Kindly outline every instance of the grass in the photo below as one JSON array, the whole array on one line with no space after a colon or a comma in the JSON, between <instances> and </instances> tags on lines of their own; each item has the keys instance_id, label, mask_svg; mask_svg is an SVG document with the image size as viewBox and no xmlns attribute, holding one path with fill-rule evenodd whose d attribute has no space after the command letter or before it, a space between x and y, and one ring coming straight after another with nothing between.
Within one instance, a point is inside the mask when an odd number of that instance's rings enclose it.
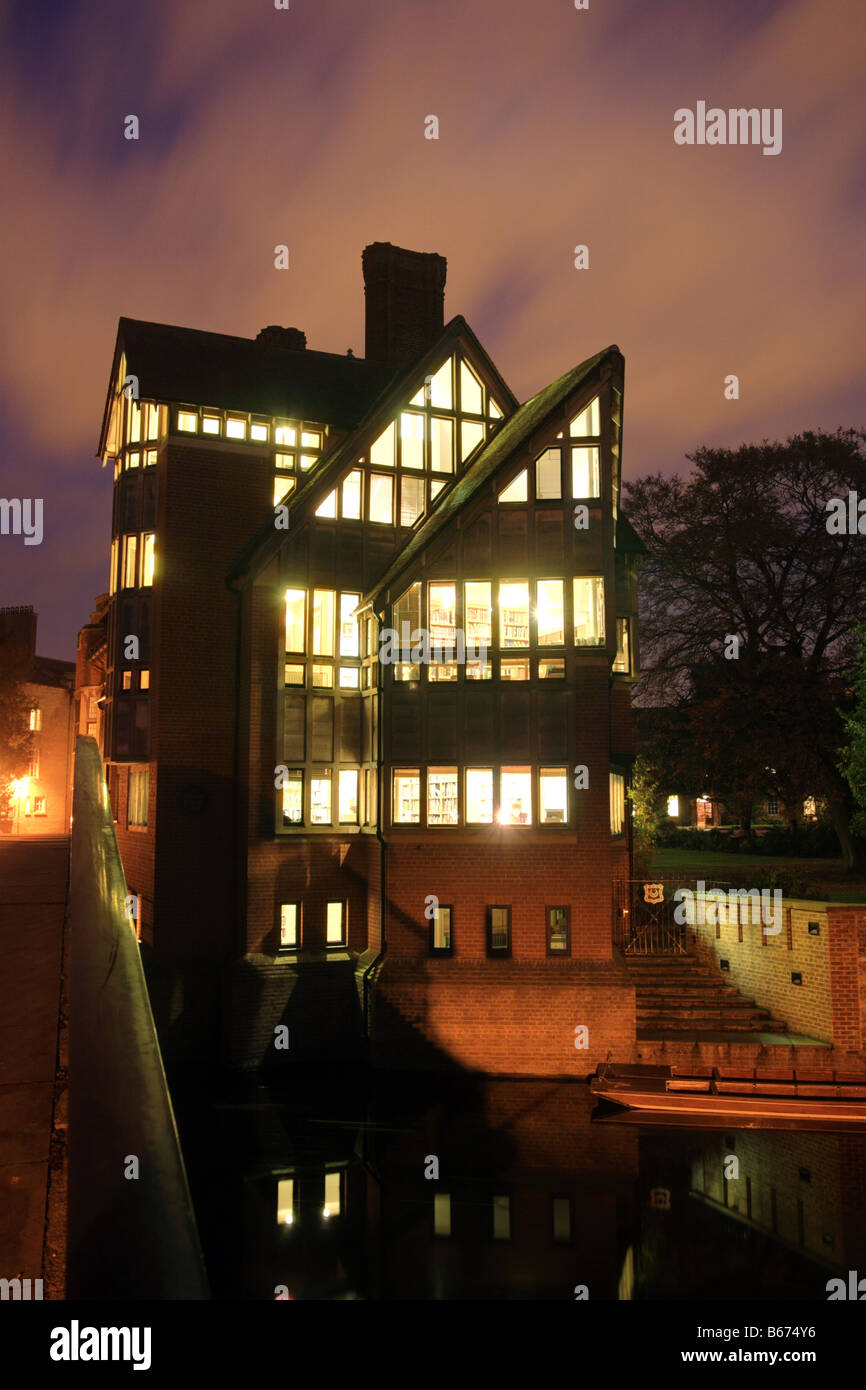
<instances>
[{"instance_id":1,"label":"grass","mask_svg":"<svg viewBox=\"0 0 866 1390\"><path fill-rule=\"evenodd\" d=\"M667 872L681 871L685 878L729 879L737 887L760 886L763 876L774 869L805 881L816 889L825 900L843 903L866 903L866 874L846 872L840 859L814 859L742 853L730 853L694 850L657 849L652 858L652 869Z\"/></svg>"}]
</instances>

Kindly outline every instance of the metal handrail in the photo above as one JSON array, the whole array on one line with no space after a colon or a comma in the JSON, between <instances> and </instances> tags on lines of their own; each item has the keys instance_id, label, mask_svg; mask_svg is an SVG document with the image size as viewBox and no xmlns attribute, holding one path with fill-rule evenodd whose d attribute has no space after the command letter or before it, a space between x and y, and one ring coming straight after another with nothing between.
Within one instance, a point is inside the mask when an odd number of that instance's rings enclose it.
<instances>
[{"instance_id":1,"label":"metal handrail","mask_svg":"<svg viewBox=\"0 0 866 1390\"><path fill-rule=\"evenodd\" d=\"M71 1299L208 1299L210 1295L172 1106L155 1029L138 944L126 909L127 887L116 840L102 762L95 739L78 736L76 745L69 899L69 1156L67 1297Z\"/></svg>"}]
</instances>

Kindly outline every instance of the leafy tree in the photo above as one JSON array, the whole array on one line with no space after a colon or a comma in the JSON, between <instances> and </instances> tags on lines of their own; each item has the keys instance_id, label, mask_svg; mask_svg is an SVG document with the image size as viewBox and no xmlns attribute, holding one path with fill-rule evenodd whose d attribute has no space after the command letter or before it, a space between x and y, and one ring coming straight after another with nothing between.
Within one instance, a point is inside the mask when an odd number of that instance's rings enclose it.
<instances>
[{"instance_id":1,"label":"leafy tree","mask_svg":"<svg viewBox=\"0 0 866 1390\"><path fill-rule=\"evenodd\" d=\"M663 822L663 808L664 792L660 782L660 770L646 755L637 755L633 765L631 786L628 793L633 804L634 818L634 844L636 852L641 855L648 854L657 842Z\"/></svg>"},{"instance_id":2,"label":"leafy tree","mask_svg":"<svg viewBox=\"0 0 866 1390\"><path fill-rule=\"evenodd\" d=\"M695 759L705 767L708 778L737 793L741 818L750 828L751 801L772 787L794 803L805 792L825 799L850 869L864 850L850 830L854 799L838 764L858 623L864 612L866 545L862 536L827 527L851 492L866 499L866 431L841 429L833 433L808 432L781 442L742 446L736 450L701 448L689 457L694 469L689 477L652 475L626 486L626 509L648 550L641 569L642 702L686 704Z\"/></svg>"},{"instance_id":3,"label":"leafy tree","mask_svg":"<svg viewBox=\"0 0 866 1390\"><path fill-rule=\"evenodd\" d=\"M861 834L866 833L866 625L858 628L859 647L857 667L854 688L855 705L852 713L843 718L848 741L841 751L839 767L850 787L858 809L854 823Z\"/></svg>"}]
</instances>

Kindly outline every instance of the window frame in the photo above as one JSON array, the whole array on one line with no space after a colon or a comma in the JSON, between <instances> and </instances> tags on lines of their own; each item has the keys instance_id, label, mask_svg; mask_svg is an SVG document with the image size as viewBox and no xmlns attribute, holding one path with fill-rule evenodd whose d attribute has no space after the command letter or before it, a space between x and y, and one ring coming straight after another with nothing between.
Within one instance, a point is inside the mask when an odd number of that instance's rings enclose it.
<instances>
[{"instance_id":1,"label":"window frame","mask_svg":"<svg viewBox=\"0 0 866 1390\"><path fill-rule=\"evenodd\" d=\"M569 904L557 904L553 905L545 905L545 928L546 956L553 958L570 958L572 953L571 930L571 908ZM554 949L551 944L552 929L551 918L551 912L562 912L566 913L565 922L565 930L566 946L564 950Z\"/></svg>"},{"instance_id":2,"label":"window frame","mask_svg":"<svg viewBox=\"0 0 866 1390\"><path fill-rule=\"evenodd\" d=\"M512 906L503 904L488 904L486 910L486 954L488 959L510 959L512 954ZM493 911L503 911L507 913L507 944L505 948L496 947L492 946L493 924Z\"/></svg>"},{"instance_id":3,"label":"window frame","mask_svg":"<svg viewBox=\"0 0 866 1390\"><path fill-rule=\"evenodd\" d=\"M429 955L436 957L449 957L454 955L454 911L453 904L445 904L439 903L436 908L434 913L429 922ZM444 911L449 912L448 935L449 945L445 947L435 946L435 938L436 920L439 912Z\"/></svg>"},{"instance_id":4,"label":"window frame","mask_svg":"<svg viewBox=\"0 0 866 1390\"><path fill-rule=\"evenodd\" d=\"M277 951L278 955L296 954L302 947L302 905L300 900L291 900L284 902L280 902L278 906L277 935ZM282 916L283 910L288 907L295 907L295 943L291 945L284 945L282 941Z\"/></svg>"},{"instance_id":5,"label":"window frame","mask_svg":"<svg viewBox=\"0 0 866 1390\"><path fill-rule=\"evenodd\" d=\"M346 898L326 900L324 942L327 951L345 950L348 946L348 904ZM341 940L337 942L328 942L328 908L339 904L341 911L340 925L341 931Z\"/></svg>"}]
</instances>

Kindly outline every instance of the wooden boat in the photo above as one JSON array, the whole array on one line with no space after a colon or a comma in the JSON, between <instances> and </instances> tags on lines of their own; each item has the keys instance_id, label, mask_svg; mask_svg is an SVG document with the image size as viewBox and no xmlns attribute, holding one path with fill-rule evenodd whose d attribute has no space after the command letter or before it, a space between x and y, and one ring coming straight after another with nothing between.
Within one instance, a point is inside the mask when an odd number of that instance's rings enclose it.
<instances>
[{"instance_id":1,"label":"wooden boat","mask_svg":"<svg viewBox=\"0 0 866 1390\"><path fill-rule=\"evenodd\" d=\"M656 1066L601 1064L589 1085L595 1098L651 1118L657 1114L688 1121L695 1117L729 1120L817 1121L866 1126L866 1074L830 1069L751 1069L742 1067Z\"/></svg>"}]
</instances>

